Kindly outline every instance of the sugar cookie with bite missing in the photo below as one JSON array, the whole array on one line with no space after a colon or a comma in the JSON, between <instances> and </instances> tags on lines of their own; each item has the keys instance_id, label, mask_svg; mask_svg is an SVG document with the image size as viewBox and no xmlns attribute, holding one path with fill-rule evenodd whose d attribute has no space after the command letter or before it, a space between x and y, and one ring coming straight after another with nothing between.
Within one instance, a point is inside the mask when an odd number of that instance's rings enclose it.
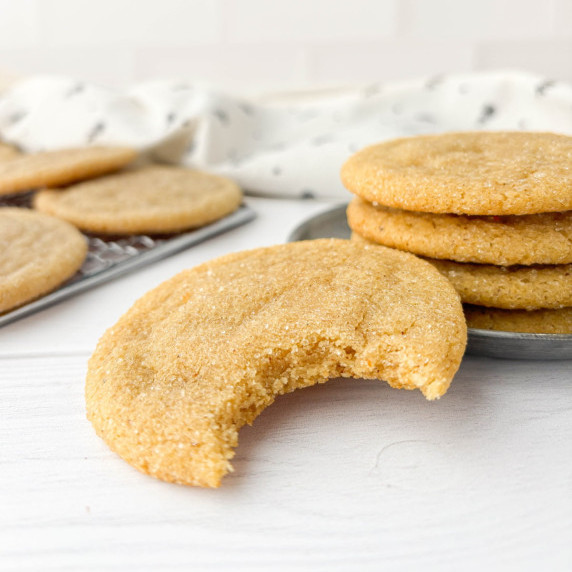
<instances>
[{"instance_id":1,"label":"sugar cookie with bite missing","mask_svg":"<svg viewBox=\"0 0 572 572\"><path fill-rule=\"evenodd\" d=\"M451 285L429 264L405 252L333 239L286 244L228 255L183 272L146 294L103 336L89 362L86 383L87 414L96 431L114 451L139 470L164 480L191 485L216 487L231 467L240 427L251 422L279 395L337 377L382 378L395 388L418 389L430 400L443 396L460 364L466 342L466 327L459 298Z\"/></svg>"}]
</instances>

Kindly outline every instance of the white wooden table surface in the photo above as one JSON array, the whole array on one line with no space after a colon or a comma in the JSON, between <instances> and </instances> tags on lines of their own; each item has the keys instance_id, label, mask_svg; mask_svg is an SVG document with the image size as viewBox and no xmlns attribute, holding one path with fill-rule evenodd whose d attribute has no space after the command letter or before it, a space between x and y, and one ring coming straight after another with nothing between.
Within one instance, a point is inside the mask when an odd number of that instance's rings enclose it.
<instances>
[{"instance_id":1,"label":"white wooden table surface","mask_svg":"<svg viewBox=\"0 0 572 572\"><path fill-rule=\"evenodd\" d=\"M0 330L0 570L238 570L456 570L538 570L547 571L572 570L572 361L535 362L466 357L447 395L438 402L426 402L420 393L394 390L379 381L337 380L281 397L251 426L241 431L233 472L216 491L190 488L160 482L137 472L111 452L94 433L84 416L83 385L87 359L100 335L144 292L182 269L227 252L285 241L290 230L303 219L329 206L322 203L248 199L260 216L255 222L72 299Z\"/></svg>"}]
</instances>

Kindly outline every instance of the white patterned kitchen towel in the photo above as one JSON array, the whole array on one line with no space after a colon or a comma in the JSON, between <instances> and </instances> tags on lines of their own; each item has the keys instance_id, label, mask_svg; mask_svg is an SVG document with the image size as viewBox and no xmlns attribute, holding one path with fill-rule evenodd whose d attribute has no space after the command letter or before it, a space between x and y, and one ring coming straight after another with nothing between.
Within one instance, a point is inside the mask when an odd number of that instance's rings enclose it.
<instances>
[{"instance_id":1,"label":"white patterned kitchen towel","mask_svg":"<svg viewBox=\"0 0 572 572\"><path fill-rule=\"evenodd\" d=\"M456 130L543 130L572 134L572 85L522 73L490 72L474 74L443 76L399 83L375 84L366 87L297 97L244 98L223 93L213 87L177 81L158 81L142 84L122 93L68 78L36 77L23 80L0 94L0 137L30 151L89 145L116 144L133 146L146 152L155 159L199 168L232 177L249 193L304 198L347 197L339 178L340 166L349 155L366 145L398 136Z\"/></svg>"}]
</instances>

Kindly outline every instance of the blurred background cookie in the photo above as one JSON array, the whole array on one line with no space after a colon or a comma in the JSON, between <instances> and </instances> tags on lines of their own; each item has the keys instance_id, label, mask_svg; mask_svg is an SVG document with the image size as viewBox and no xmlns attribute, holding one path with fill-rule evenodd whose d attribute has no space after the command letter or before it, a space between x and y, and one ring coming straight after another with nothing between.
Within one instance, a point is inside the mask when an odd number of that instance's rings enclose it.
<instances>
[{"instance_id":1,"label":"blurred background cookie","mask_svg":"<svg viewBox=\"0 0 572 572\"><path fill-rule=\"evenodd\" d=\"M13 146L6 143L0 142L0 162L12 159L18 157L20 153L17 148Z\"/></svg>"},{"instance_id":2,"label":"blurred background cookie","mask_svg":"<svg viewBox=\"0 0 572 572\"><path fill-rule=\"evenodd\" d=\"M148 166L92 180L63 189L51 189L40 191L35 198L34 205L36 209L65 219L84 231L106 234L161 233L172 233L208 224L236 210L242 201L242 192L235 183L226 178L180 167L160 166Z\"/></svg>"},{"instance_id":3,"label":"blurred background cookie","mask_svg":"<svg viewBox=\"0 0 572 572\"><path fill-rule=\"evenodd\" d=\"M86 147L82 148L65 149L28 154L20 154L10 155L4 160L0 160L0 195L21 192L48 186L60 186L102 175L119 170L136 158L136 151L126 147Z\"/></svg>"},{"instance_id":4,"label":"blurred background cookie","mask_svg":"<svg viewBox=\"0 0 572 572\"><path fill-rule=\"evenodd\" d=\"M76 273L81 266L87 253L86 240L78 230L68 223L52 216L24 209L14 208L0 208L0 313L8 311L51 291Z\"/></svg>"}]
</instances>

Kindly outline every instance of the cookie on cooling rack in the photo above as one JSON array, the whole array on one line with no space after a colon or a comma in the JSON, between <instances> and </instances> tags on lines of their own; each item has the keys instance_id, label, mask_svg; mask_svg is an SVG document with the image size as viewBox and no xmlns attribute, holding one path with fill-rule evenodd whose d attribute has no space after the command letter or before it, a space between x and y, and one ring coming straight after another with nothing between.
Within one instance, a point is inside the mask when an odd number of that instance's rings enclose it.
<instances>
[{"instance_id":1,"label":"cookie on cooling rack","mask_svg":"<svg viewBox=\"0 0 572 572\"><path fill-rule=\"evenodd\" d=\"M16 308L53 290L76 273L81 266L87 254L86 240L78 230L68 223L51 216L25 209L5 207L0 209L0 314Z\"/></svg>"},{"instance_id":2,"label":"cookie on cooling rack","mask_svg":"<svg viewBox=\"0 0 572 572\"><path fill-rule=\"evenodd\" d=\"M38 192L33 205L39 210L65 219L84 231L103 234L172 233L205 225L229 214L238 208L242 200L242 192L234 182L226 178L186 168L156 165L130 170L85 182L63 189L50 189Z\"/></svg>"},{"instance_id":3,"label":"cookie on cooling rack","mask_svg":"<svg viewBox=\"0 0 572 572\"><path fill-rule=\"evenodd\" d=\"M66 149L28 154L18 154L6 157L6 160L0 160L0 195L24 192L41 187L66 185L79 181L95 177L118 170L130 163L136 156L136 152L132 149L120 147L86 147L82 148Z\"/></svg>"}]
</instances>

